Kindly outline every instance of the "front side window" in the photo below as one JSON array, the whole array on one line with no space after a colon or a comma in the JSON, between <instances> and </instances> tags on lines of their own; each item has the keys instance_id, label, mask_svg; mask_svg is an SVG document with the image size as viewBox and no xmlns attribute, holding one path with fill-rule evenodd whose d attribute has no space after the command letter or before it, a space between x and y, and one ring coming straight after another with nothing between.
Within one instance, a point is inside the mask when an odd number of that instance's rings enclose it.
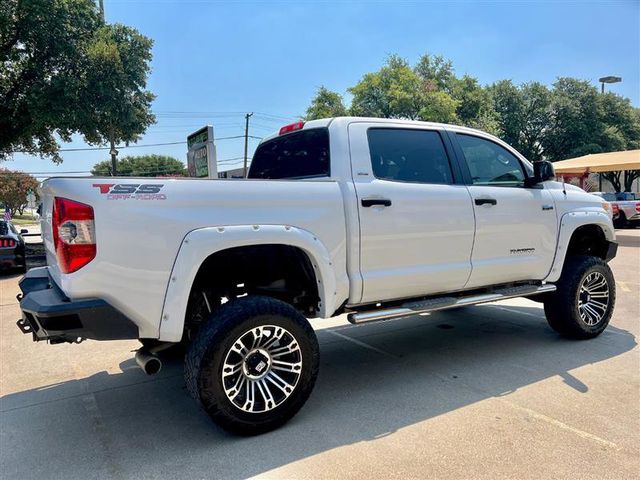
<instances>
[{"instance_id":1,"label":"front side window","mask_svg":"<svg viewBox=\"0 0 640 480\"><path fill-rule=\"evenodd\" d=\"M456 136L461 147L474 185L509 186L523 186L525 181L525 176L519 159L503 147L489 140L474 136L456 133Z\"/></svg>"},{"instance_id":2,"label":"front side window","mask_svg":"<svg viewBox=\"0 0 640 480\"><path fill-rule=\"evenodd\" d=\"M453 184L453 176L445 148L439 133L434 131L411 129L383 128L373 128L368 130L368 139L373 172L376 178L386 180L418 183L441 184Z\"/></svg>"},{"instance_id":3,"label":"front side window","mask_svg":"<svg viewBox=\"0 0 640 480\"><path fill-rule=\"evenodd\" d=\"M329 134L327 128L316 128L287 134L267 141L258 146L253 158L247 178L268 179L289 179L319 177L330 176Z\"/></svg>"}]
</instances>

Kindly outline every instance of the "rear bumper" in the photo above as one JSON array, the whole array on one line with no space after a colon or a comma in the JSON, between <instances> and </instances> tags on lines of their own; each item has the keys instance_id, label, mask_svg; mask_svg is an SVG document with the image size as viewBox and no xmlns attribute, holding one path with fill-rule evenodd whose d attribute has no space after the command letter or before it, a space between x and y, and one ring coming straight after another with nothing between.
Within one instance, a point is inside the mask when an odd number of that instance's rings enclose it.
<instances>
[{"instance_id":1,"label":"rear bumper","mask_svg":"<svg viewBox=\"0 0 640 480\"><path fill-rule=\"evenodd\" d=\"M17 249L9 251L0 251L0 268L4 268L25 267L25 258L24 253Z\"/></svg>"},{"instance_id":2,"label":"rear bumper","mask_svg":"<svg viewBox=\"0 0 640 480\"><path fill-rule=\"evenodd\" d=\"M77 342L83 339L105 340L138 339L138 327L122 313L102 299L90 298L71 300L63 293L51 278L47 267L30 269L19 283L22 293L18 296L23 317L16 323L23 333L31 333L35 341L48 340L52 343Z\"/></svg>"}]
</instances>

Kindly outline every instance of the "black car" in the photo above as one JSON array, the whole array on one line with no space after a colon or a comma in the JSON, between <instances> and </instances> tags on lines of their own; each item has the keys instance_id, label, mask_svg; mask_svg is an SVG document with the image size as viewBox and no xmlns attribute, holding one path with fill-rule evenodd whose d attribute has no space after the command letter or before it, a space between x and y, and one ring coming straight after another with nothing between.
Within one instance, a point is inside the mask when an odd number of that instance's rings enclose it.
<instances>
[{"instance_id":1,"label":"black car","mask_svg":"<svg viewBox=\"0 0 640 480\"><path fill-rule=\"evenodd\" d=\"M17 268L23 271L26 271L25 246L25 242L20 234L28 232L24 229L19 232L11 222L0 219L0 269L11 268Z\"/></svg>"}]
</instances>

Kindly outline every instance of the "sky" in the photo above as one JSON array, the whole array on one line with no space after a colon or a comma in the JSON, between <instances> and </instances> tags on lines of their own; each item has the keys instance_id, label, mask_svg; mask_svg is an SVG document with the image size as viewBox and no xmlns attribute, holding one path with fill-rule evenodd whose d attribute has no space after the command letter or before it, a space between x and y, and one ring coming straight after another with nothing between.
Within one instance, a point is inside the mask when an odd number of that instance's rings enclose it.
<instances>
[{"instance_id":1,"label":"sky","mask_svg":"<svg viewBox=\"0 0 640 480\"><path fill-rule=\"evenodd\" d=\"M440 54L451 60L458 75L470 74L486 85L505 78L519 84L535 80L551 86L557 77L570 76L596 83L604 75L620 75L624 81L606 88L630 98L634 106L640 106L640 0L585 2L519 2L321 1L308 1L104 0L107 22L131 25L154 40L152 69L147 86L157 97L153 105L158 123L150 127L136 148L122 148L119 155L167 154L186 162L186 136L205 124L213 124L220 170L242 166L243 139L221 139L244 134L244 112L255 112L250 124L250 134L262 138L302 115L321 84L346 96L347 88L357 83L364 73L379 69L389 54L398 54L414 64L423 53ZM3 167L37 173L41 177L50 173L88 172L96 162L109 159L108 151L61 152L64 161L60 166L39 157L17 154ZM60 145L63 149L88 147L79 136L72 143ZM259 140L250 139L249 157ZM184 141L177 145L143 146Z\"/></svg>"}]
</instances>

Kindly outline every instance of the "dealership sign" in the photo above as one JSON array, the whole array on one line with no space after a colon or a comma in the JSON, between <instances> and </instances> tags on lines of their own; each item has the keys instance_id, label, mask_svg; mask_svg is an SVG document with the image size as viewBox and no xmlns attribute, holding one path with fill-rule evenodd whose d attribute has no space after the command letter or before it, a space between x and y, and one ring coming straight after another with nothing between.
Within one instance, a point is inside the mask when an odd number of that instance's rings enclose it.
<instances>
[{"instance_id":1,"label":"dealership sign","mask_svg":"<svg viewBox=\"0 0 640 480\"><path fill-rule=\"evenodd\" d=\"M217 178L216 152L214 142L213 126L206 126L187 136L188 153L187 151L187 165L189 176L201 178Z\"/></svg>"}]
</instances>

